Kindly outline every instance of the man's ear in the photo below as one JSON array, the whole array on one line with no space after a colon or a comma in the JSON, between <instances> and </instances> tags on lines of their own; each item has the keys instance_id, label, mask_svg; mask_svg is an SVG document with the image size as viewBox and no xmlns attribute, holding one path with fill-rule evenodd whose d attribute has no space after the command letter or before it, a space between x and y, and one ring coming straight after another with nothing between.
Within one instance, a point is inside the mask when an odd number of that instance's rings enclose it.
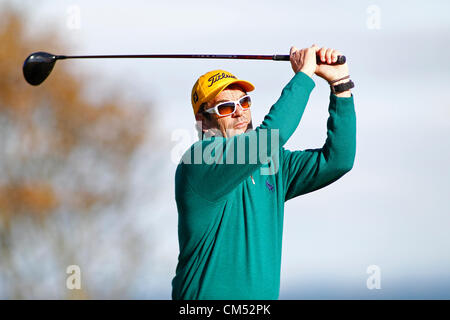
<instances>
[{"instance_id":1,"label":"man's ear","mask_svg":"<svg viewBox=\"0 0 450 320\"><path fill-rule=\"evenodd\" d=\"M198 121L202 122L204 118L203 114L200 112L198 112L195 116L196 121Z\"/></svg>"},{"instance_id":2,"label":"man's ear","mask_svg":"<svg viewBox=\"0 0 450 320\"><path fill-rule=\"evenodd\" d=\"M197 128L203 132L204 134L211 126L210 122L208 119L202 112L198 112L195 116Z\"/></svg>"}]
</instances>

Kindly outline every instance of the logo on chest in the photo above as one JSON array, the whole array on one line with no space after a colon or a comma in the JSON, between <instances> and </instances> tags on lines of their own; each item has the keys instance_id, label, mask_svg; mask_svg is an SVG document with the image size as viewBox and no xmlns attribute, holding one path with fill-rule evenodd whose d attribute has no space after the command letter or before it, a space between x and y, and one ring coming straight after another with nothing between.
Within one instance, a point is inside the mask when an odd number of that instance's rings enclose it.
<instances>
[{"instance_id":1,"label":"logo on chest","mask_svg":"<svg viewBox=\"0 0 450 320\"><path fill-rule=\"evenodd\" d=\"M268 180L269 179L266 179L265 184L267 188L270 192L274 192L274 185L271 184Z\"/></svg>"}]
</instances>

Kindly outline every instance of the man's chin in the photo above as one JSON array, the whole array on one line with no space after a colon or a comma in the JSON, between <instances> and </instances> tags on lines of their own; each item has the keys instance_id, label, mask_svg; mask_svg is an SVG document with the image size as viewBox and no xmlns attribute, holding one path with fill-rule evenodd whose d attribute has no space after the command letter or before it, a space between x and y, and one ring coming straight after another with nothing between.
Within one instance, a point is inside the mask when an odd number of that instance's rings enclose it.
<instances>
[{"instance_id":1,"label":"man's chin","mask_svg":"<svg viewBox=\"0 0 450 320\"><path fill-rule=\"evenodd\" d=\"M236 135L239 135L245 133L248 129L248 125L247 127L241 128L237 128L229 129L227 132L228 137L232 137Z\"/></svg>"}]
</instances>

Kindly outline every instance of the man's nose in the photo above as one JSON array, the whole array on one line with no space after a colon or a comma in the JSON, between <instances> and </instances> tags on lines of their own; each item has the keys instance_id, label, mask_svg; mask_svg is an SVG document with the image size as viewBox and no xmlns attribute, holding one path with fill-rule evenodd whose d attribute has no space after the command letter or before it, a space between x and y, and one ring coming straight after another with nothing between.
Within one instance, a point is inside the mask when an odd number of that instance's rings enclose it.
<instances>
[{"instance_id":1,"label":"man's nose","mask_svg":"<svg viewBox=\"0 0 450 320\"><path fill-rule=\"evenodd\" d=\"M236 109L234 114L232 115L235 117L237 117L242 116L242 115L244 111L244 109L242 107L238 102L236 105Z\"/></svg>"}]
</instances>

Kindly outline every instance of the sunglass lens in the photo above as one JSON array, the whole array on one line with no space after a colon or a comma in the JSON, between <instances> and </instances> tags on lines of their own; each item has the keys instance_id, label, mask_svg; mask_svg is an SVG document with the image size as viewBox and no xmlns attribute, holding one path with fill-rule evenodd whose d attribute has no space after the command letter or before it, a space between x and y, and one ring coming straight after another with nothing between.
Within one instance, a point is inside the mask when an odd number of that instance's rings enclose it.
<instances>
[{"instance_id":1,"label":"sunglass lens","mask_svg":"<svg viewBox=\"0 0 450 320\"><path fill-rule=\"evenodd\" d=\"M230 114L234 112L235 106L233 102L229 102L231 103L224 103L218 106L218 110L220 115L226 115Z\"/></svg>"},{"instance_id":2,"label":"sunglass lens","mask_svg":"<svg viewBox=\"0 0 450 320\"><path fill-rule=\"evenodd\" d=\"M244 108L249 108L251 105L251 101L250 97L246 96L248 97L243 97L239 102L243 109Z\"/></svg>"}]
</instances>

